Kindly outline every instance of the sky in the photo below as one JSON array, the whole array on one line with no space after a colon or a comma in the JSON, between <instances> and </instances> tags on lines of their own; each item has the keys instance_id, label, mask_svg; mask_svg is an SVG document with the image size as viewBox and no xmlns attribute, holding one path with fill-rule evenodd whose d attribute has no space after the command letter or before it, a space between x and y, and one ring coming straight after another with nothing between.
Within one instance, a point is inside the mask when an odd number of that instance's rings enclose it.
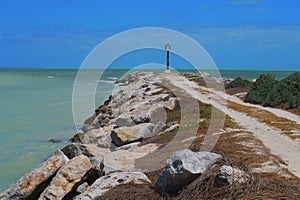
<instances>
[{"instance_id":1,"label":"sky","mask_svg":"<svg viewBox=\"0 0 300 200\"><path fill-rule=\"evenodd\" d=\"M109 37L126 30L144 27L163 27L181 32L191 37L203 46L218 66L222 68L263 68L280 69L291 68L298 69L300 65L300 1L296 0L191 0L184 1L166 0L92 0L88 1L78 0L53 0L49 1L31 0L22 1L12 0L0 0L0 67L35 67L78 68L89 53L95 46ZM130 58L126 61L130 64ZM138 59L142 60L142 55Z\"/></svg>"}]
</instances>

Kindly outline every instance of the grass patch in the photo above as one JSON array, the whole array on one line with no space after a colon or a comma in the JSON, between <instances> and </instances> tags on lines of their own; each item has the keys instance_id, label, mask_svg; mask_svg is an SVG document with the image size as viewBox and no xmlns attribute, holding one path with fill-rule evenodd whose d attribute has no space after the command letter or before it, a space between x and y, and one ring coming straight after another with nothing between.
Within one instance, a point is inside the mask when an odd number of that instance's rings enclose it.
<instances>
[{"instance_id":1,"label":"grass patch","mask_svg":"<svg viewBox=\"0 0 300 200\"><path fill-rule=\"evenodd\" d=\"M206 83L203 77L202 76L190 75L185 75L186 78L190 81L192 81L196 83L200 86L206 87L207 84Z\"/></svg>"},{"instance_id":2,"label":"grass patch","mask_svg":"<svg viewBox=\"0 0 300 200\"><path fill-rule=\"evenodd\" d=\"M201 127L207 127L207 122L205 121L201 121L201 123L200 121L198 125Z\"/></svg>"},{"instance_id":3,"label":"grass patch","mask_svg":"<svg viewBox=\"0 0 300 200\"><path fill-rule=\"evenodd\" d=\"M194 76L186 78L190 81L198 81L203 80L203 77L199 76Z\"/></svg>"}]
</instances>

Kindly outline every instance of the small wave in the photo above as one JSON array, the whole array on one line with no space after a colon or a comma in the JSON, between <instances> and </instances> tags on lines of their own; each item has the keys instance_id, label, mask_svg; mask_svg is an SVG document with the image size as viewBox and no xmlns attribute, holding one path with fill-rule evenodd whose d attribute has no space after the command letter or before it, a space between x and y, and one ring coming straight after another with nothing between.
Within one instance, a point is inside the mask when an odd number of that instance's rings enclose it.
<instances>
[{"instance_id":1,"label":"small wave","mask_svg":"<svg viewBox=\"0 0 300 200\"><path fill-rule=\"evenodd\" d=\"M52 76L48 76L48 79L53 79L55 77Z\"/></svg>"},{"instance_id":2,"label":"small wave","mask_svg":"<svg viewBox=\"0 0 300 200\"><path fill-rule=\"evenodd\" d=\"M113 80L117 80L119 78L115 77L108 77L108 79Z\"/></svg>"},{"instance_id":3,"label":"small wave","mask_svg":"<svg viewBox=\"0 0 300 200\"><path fill-rule=\"evenodd\" d=\"M110 83L114 84L116 81L102 80L98 80L98 83Z\"/></svg>"}]
</instances>

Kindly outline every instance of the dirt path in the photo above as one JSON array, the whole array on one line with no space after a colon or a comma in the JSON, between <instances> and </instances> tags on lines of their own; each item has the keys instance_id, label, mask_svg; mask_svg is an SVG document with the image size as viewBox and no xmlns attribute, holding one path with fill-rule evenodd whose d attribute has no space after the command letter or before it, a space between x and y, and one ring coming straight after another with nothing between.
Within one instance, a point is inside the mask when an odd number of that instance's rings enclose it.
<instances>
[{"instance_id":1,"label":"dirt path","mask_svg":"<svg viewBox=\"0 0 300 200\"><path fill-rule=\"evenodd\" d=\"M242 100L234 96L226 94L225 96L224 93L224 92L208 89L204 87L198 86L202 89L205 89L215 93L217 95L233 102L237 103L241 105L249 106L253 107L270 112L276 115L276 116L285 118L300 124L300 116L294 114L290 112L283 110L274 108L259 106L261 105L252 104L243 102Z\"/></svg>"},{"instance_id":2,"label":"dirt path","mask_svg":"<svg viewBox=\"0 0 300 200\"><path fill-rule=\"evenodd\" d=\"M267 148L269 148L272 153L278 156L282 159L287 163L287 167L289 171L298 177L300 177L300 144L286 136L279 130L262 123L256 119L246 115L245 113L240 112L227 108L225 103L226 95L221 93L209 93L196 91L195 88L202 90L204 89L197 85L196 83L189 81L184 77L178 74L169 73L171 74L164 74L165 78L166 78L173 84L189 93L193 97L204 103L212 104L216 108L222 111L227 114L232 118L238 123L249 131L252 132L255 137L262 141ZM295 121L299 124L298 119L290 113L280 112L273 110L269 111L279 116ZM230 98L231 102L233 100L239 103L236 99Z\"/></svg>"}]
</instances>

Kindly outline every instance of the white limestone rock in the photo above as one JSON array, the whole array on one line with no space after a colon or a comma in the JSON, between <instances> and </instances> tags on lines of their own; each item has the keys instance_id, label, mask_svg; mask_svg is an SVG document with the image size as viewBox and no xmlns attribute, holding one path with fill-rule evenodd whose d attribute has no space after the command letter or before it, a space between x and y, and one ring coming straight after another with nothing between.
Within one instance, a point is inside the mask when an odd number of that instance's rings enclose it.
<instances>
[{"instance_id":1,"label":"white limestone rock","mask_svg":"<svg viewBox=\"0 0 300 200\"><path fill-rule=\"evenodd\" d=\"M194 152L188 149L183 150L175 152L167 159L166 163L166 167L161 173L156 182L156 186L162 191L168 193L176 193L185 186L189 184L193 181L198 177L205 173L213 165L222 157L221 155L209 152Z\"/></svg>"},{"instance_id":2,"label":"white limestone rock","mask_svg":"<svg viewBox=\"0 0 300 200\"><path fill-rule=\"evenodd\" d=\"M119 185L131 183L136 184L146 184L151 183L151 182L146 175L140 172L116 172L102 177L96 180L92 185L89 190L79 195L74 198L76 200L91 200L95 199L99 197L109 190Z\"/></svg>"}]
</instances>

